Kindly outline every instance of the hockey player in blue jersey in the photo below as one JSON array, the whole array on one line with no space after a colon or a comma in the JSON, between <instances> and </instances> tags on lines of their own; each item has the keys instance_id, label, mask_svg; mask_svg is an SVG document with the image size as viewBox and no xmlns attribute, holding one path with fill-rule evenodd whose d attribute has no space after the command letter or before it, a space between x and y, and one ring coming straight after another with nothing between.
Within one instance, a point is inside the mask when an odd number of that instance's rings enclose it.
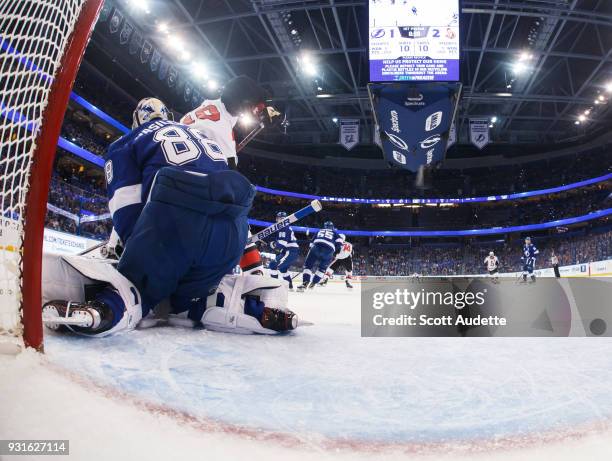
<instances>
[{"instance_id":1,"label":"hockey player in blue jersey","mask_svg":"<svg viewBox=\"0 0 612 461\"><path fill-rule=\"evenodd\" d=\"M288 270L293 262L299 257L299 247L297 240L293 231L289 226L278 231L272 235L272 239L269 244L272 249L276 251L276 259L270 263L269 267L272 277L277 278L281 273L283 280L288 282L290 291L293 289L292 277L288 274ZM276 222L283 221L287 216L286 212L281 211L276 214Z\"/></svg>"},{"instance_id":2,"label":"hockey player in blue jersey","mask_svg":"<svg viewBox=\"0 0 612 461\"><path fill-rule=\"evenodd\" d=\"M78 327L72 328L82 333L96 334L121 328L130 329L156 306L163 305L174 314L185 313L194 322L204 321L206 309L211 306L208 299L225 275L230 273L239 262L247 240L248 226L247 218L255 193L255 188L242 174L228 168L226 157L218 145L197 130L169 119L167 107L159 99L147 98L139 103L134 113L132 131L112 144L107 153L105 167L110 210L115 233L125 248L117 265L118 273L108 286L95 295L95 299L82 303L55 301L45 304L43 311L46 316L72 317ZM243 298L240 314L250 315L258 320L264 328L278 331L295 328L296 323L292 313L268 308L261 303L261 297L244 302L244 296L237 296L239 301ZM265 282L244 278L239 287L264 287ZM237 285L235 279L224 284L225 293L230 293ZM226 312L214 313L214 322L225 322ZM212 302L222 306L224 301L217 296ZM78 323L86 318L92 321ZM235 324L221 326L232 328Z\"/></svg>"},{"instance_id":3,"label":"hockey player in blue jersey","mask_svg":"<svg viewBox=\"0 0 612 461\"><path fill-rule=\"evenodd\" d=\"M303 274L303 282L296 290L303 291L307 288L312 288L318 284L324 276L325 271L329 266L333 260L334 254L339 252L342 246L343 240L341 236L336 231L332 222L328 221L324 223L323 228L318 231L311 243L311 247L305 260Z\"/></svg>"},{"instance_id":4,"label":"hockey player in blue jersey","mask_svg":"<svg viewBox=\"0 0 612 461\"><path fill-rule=\"evenodd\" d=\"M523 248L523 256L520 258L523 262L523 272L522 274L523 282L527 282L527 276L529 275L532 283L536 281L536 278L534 272L536 257L539 253L539 251L531 241L531 237L526 237Z\"/></svg>"}]
</instances>

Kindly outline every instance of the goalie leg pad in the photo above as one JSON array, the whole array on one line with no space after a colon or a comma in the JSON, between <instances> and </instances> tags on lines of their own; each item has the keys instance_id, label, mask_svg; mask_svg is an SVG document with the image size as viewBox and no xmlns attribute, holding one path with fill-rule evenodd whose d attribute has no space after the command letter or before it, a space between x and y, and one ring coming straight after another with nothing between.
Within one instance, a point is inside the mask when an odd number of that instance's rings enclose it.
<instances>
[{"instance_id":1,"label":"goalie leg pad","mask_svg":"<svg viewBox=\"0 0 612 461\"><path fill-rule=\"evenodd\" d=\"M215 293L208 297L206 310L202 316L201 321L205 327L212 330L242 334L276 334L280 330L287 330L294 329L297 325L297 316L287 309L288 293L286 285L280 280L262 276L240 275L226 275L220 283ZM268 326L280 327L277 329L267 328L263 326L259 319L263 319Z\"/></svg>"},{"instance_id":2,"label":"goalie leg pad","mask_svg":"<svg viewBox=\"0 0 612 461\"><path fill-rule=\"evenodd\" d=\"M122 331L126 331L134 329L142 318L142 309L140 301L140 295L136 287L115 268L114 265L105 260L94 259L76 255L62 256L64 261L70 265L80 276L90 280L109 283L116 291L118 295L115 300L117 305L113 308L114 314L113 327L106 331L88 336L107 336ZM71 299L71 301L85 302L84 293L82 299ZM117 313L122 313L121 317L117 319Z\"/></svg>"}]
</instances>

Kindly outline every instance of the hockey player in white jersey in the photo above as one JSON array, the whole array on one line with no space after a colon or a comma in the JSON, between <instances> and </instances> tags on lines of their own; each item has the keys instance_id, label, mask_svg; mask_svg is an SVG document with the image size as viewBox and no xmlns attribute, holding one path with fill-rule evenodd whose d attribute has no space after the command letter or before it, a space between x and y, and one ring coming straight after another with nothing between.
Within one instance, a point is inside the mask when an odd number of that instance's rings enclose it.
<instances>
[{"instance_id":1,"label":"hockey player in white jersey","mask_svg":"<svg viewBox=\"0 0 612 461\"><path fill-rule=\"evenodd\" d=\"M499 281L498 277L499 263L498 259L492 250L486 258L485 257L484 263L487 269L489 277L491 277L494 283L498 283Z\"/></svg>"},{"instance_id":2,"label":"hockey player in white jersey","mask_svg":"<svg viewBox=\"0 0 612 461\"><path fill-rule=\"evenodd\" d=\"M261 125L268 126L275 123L280 114L270 106L266 106L267 91L250 78L245 76L238 76L227 82L221 92L220 98L211 100L204 100L200 106L182 116L181 123L194 128L218 144L226 158L228 165L232 168L236 168L238 161L234 130L236 124L241 115L253 116ZM243 256L240 261L240 267L244 273L253 274L263 274L263 262L255 244L249 244L245 249Z\"/></svg>"},{"instance_id":3,"label":"hockey player in white jersey","mask_svg":"<svg viewBox=\"0 0 612 461\"><path fill-rule=\"evenodd\" d=\"M334 273L342 269L345 271L345 284L347 288L352 289L353 285L349 282L352 279L353 263L352 257L353 253L353 246L350 242L346 241L346 237L344 234L339 234L343 241L344 241L339 251L336 255L332 263L325 272L325 276L320 285L325 286L330 278L332 278Z\"/></svg>"}]
</instances>

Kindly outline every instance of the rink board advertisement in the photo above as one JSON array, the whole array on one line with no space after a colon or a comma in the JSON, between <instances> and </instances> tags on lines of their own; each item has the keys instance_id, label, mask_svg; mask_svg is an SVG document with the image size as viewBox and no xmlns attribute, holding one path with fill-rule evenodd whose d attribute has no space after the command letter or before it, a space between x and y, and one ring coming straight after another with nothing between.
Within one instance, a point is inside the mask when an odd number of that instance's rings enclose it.
<instances>
[{"instance_id":1,"label":"rink board advertisement","mask_svg":"<svg viewBox=\"0 0 612 461\"><path fill-rule=\"evenodd\" d=\"M380 82L401 81L458 81L460 68L460 15L459 0L413 0L409 2L398 0L369 0L369 47L370 81Z\"/></svg>"},{"instance_id":2,"label":"rink board advertisement","mask_svg":"<svg viewBox=\"0 0 612 461\"><path fill-rule=\"evenodd\" d=\"M553 337L580 336L612 336L612 310L609 305L612 292L612 278L539 279L534 283L519 283L518 279L505 278L496 283L490 278L441 278L434 278L401 280L381 278L361 281L361 334L365 337Z\"/></svg>"}]
</instances>

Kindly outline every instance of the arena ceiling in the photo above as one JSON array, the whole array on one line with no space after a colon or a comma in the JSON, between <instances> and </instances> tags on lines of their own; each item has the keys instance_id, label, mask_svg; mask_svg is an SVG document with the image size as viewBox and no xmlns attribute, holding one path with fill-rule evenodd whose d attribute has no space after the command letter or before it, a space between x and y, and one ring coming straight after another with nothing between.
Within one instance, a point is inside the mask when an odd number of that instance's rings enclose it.
<instances>
[{"instance_id":1,"label":"arena ceiling","mask_svg":"<svg viewBox=\"0 0 612 461\"><path fill-rule=\"evenodd\" d=\"M275 103L286 113L288 124L277 133L270 133L267 140L299 143L334 142L337 136L336 117L360 118L366 142L371 137L372 119L366 88L368 81L367 43L367 1L347 0L282 1L272 0L185 0L149 1L144 8L141 0L139 24L147 37L162 48L178 38L187 51L176 62L184 68L199 69L216 83L236 75L247 74L273 90ZM612 97L612 71L612 2L607 0L462 0L462 78L464 90L458 114L459 140L466 139L467 120L472 117L497 118L491 133L495 141L514 143L546 143L575 140L607 128L612 122L607 96ZM126 7L136 8L133 1L127 1Z\"/></svg>"}]
</instances>

